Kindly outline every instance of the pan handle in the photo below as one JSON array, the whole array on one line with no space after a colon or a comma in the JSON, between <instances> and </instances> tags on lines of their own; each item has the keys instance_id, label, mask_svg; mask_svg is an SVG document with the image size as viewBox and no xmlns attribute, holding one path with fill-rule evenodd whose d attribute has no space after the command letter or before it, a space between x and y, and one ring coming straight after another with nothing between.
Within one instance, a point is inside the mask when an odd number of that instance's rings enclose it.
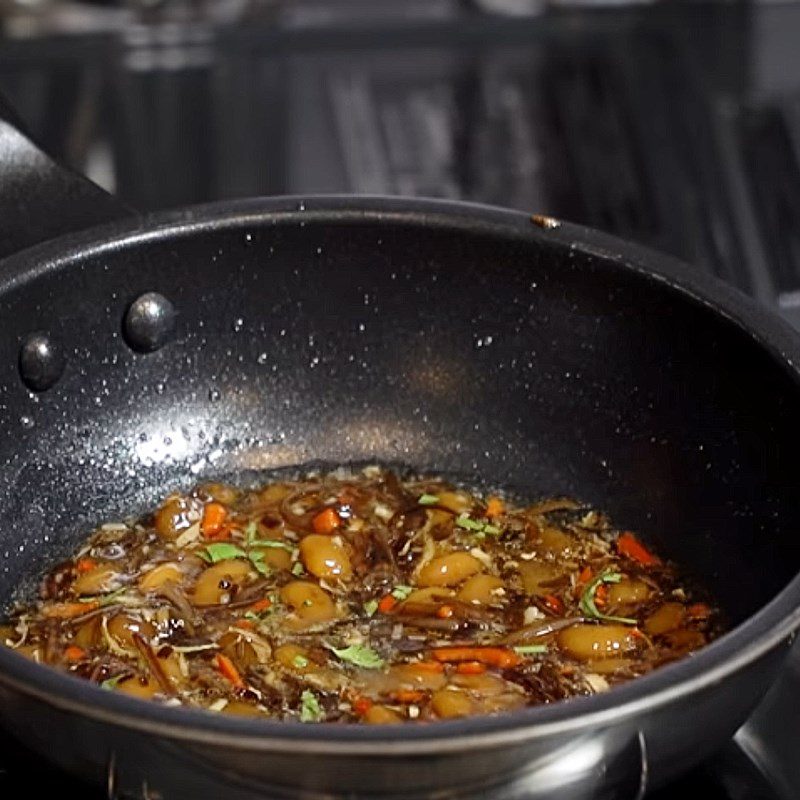
<instances>
[{"instance_id":1,"label":"pan handle","mask_svg":"<svg viewBox=\"0 0 800 800\"><path fill-rule=\"evenodd\" d=\"M33 245L61 235L135 214L119 200L76 172L58 164L40 149L26 131L17 113L0 93L0 259Z\"/></svg>"}]
</instances>

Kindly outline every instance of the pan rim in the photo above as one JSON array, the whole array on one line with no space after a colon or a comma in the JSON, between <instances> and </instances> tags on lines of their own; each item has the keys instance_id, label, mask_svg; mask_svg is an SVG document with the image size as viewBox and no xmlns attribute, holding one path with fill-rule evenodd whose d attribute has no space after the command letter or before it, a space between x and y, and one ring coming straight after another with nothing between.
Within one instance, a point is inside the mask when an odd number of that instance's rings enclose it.
<instances>
[{"instance_id":1,"label":"pan rim","mask_svg":"<svg viewBox=\"0 0 800 800\"><path fill-rule=\"evenodd\" d=\"M470 748L499 747L591 727L615 726L637 714L698 692L734 674L789 641L800 624L800 574L791 580L771 601L732 630L691 657L665 667L606 693L530 708L495 717L477 717L425 726L294 725L279 721L242 719L182 708L171 708L107 692L86 682L29 661L10 650L0 647L0 682L50 705L97 720L183 741L233 746L254 751L289 752L301 746L310 753L402 756L462 751ZM203 231L264 224L265 220L341 223L377 221L443 227L463 232L483 232L564 247L598 258L612 259L617 267L656 281L722 317L756 342L763 352L800 387L800 340L787 323L731 286L666 255L583 226L559 221L553 228L534 222L527 213L484 205L440 200L331 195L314 195L227 201L131 218L55 239L0 261L0 295L19 284L67 267L73 261L154 241L194 235Z\"/></svg>"}]
</instances>

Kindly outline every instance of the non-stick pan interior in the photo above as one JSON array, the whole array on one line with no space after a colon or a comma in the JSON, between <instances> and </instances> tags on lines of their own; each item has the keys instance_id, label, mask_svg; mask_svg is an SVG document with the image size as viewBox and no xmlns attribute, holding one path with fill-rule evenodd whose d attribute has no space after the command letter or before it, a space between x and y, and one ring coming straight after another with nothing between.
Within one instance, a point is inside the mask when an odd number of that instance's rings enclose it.
<instances>
[{"instance_id":1,"label":"non-stick pan interior","mask_svg":"<svg viewBox=\"0 0 800 800\"><path fill-rule=\"evenodd\" d=\"M20 582L70 550L92 523L141 509L161 495L209 476L324 462L391 462L458 476L469 482L509 487L528 497L567 493L597 504L690 569L717 593L735 622L754 612L795 576L800 558L796 535L800 507L800 392L790 372L737 325L677 289L528 224L481 224L478 217L404 213L357 215L319 210L256 214L252 210L209 224L182 225L70 256L43 269L41 253L17 258L8 268L33 270L2 290L0 350L0 553L0 597L9 597ZM155 353L133 353L121 332L126 306L145 291L161 291L179 310L175 338ZM67 367L56 387L35 397L19 382L19 341L34 330L46 330L65 347Z\"/></svg>"}]
</instances>

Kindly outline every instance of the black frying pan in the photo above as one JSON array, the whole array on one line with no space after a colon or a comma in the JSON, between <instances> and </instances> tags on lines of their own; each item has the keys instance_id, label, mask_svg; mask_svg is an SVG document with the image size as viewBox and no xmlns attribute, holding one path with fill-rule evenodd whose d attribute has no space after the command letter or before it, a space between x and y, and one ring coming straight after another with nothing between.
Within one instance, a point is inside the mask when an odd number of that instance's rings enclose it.
<instances>
[{"instance_id":1,"label":"black frying pan","mask_svg":"<svg viewBox=\"0 0 800 800\"><path fill-rule=\"evenodd\" d=\"M526 494L571 493L608 510L619 523L639 530L716 591L736 628L701 653L608 693L503 716L398 728L307 726L247 720L135 701L38 666L0 647L0 717L21 739L63 767L91 779L109 781L111 796L179 798L323 797L344 796L465 797L505 782L505 797L635 797L703 758L729 737L758 701L786 655L800 606L800 443L797 339L782 323L732 290L663 256L579 227L484 207L414 200L347 198L250 200L142 218L130 215L95 187L59 169L6 122L0 128L0 230L6 258L0 265L0 507L1 597L69 551L93 522L138 508L201 478L322 462L400 463L469 480L481 476ZM51 239L99 220L109 224Z\"/></svg>"}]
</instances>

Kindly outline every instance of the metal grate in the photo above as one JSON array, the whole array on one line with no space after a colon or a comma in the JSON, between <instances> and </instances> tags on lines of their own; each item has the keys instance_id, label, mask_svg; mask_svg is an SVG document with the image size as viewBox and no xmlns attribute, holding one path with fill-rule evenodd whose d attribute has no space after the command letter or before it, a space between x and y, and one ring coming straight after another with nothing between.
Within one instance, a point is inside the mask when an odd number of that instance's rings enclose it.
<instances>
[{"instance_id":1,"label":"metal grate","mask_svg":"<svg viewBox=\"0 0 800 800\"><path fill-rule=\"evenodd\" d=\"M550 59L542 74L547 105L554 127L554 140L561 143L560 163L567 171L567 175L550 174L553 188L560 187L564 194L555 200L557 205L574 205L580 219L595 227L636 239L652 239L656 232L656 222L651 189L643 166L642 145L631 123L631 109L627 107L624 82L617 65L610 57L601 55L557 56Z\"/></svg>"},{"instance_id":2,"label":"metal grate","mask_svg":"<svg viewBox=\"0 0 800 800\"><path fill-rule=\"evenodd\" d=\"M753 209L761 235L762 245L771 267L771 273L779 305L785 308L800 308L800 163L797 146L800 135L800 116L797 112L800 103L800 99L784 107L776 106L750 111L743 114L741 124L741 140L746 174L753 197Z\"/></svg>"}]
</instances>

